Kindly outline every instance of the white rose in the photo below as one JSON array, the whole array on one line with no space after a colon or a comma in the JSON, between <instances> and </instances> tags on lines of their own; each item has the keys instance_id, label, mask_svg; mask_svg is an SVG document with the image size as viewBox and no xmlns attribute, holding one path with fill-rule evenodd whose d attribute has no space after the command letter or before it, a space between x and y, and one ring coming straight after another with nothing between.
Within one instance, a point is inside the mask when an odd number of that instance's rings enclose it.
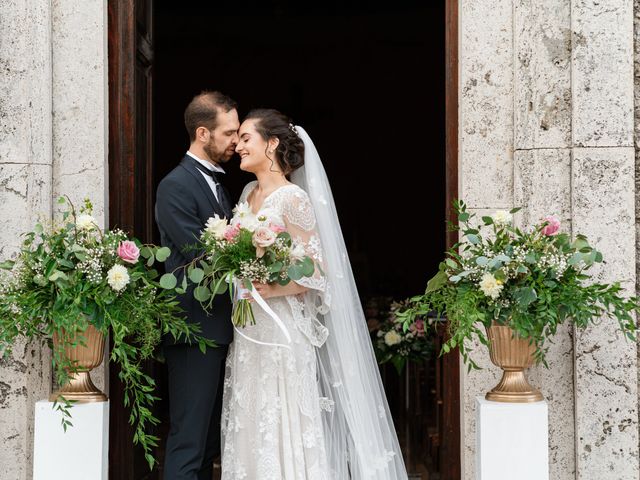
<instances>
[{"instance_id":1,"label":"white rose","mask_svg":"<svg viewBox=\"0 0 640 480\"><path fill-rule=\"evenodd\" d=\"M220 218L216 213L215 216L208 219L205 228L206 231L214 236L217 240L224 238L224 233L228 223L225 218Z\"/></svg>"},{"instance_id":2,"label":"white rose","mask_svg":"<svg viewBox=\"0 0 640 480\"><path fill-rule=\"evenodd\" d=\"M86 214L81 214L76 219L76 225L79 230L92 230L97 227L97 223L94 217L90 215Z\"/></svg>"},{"instance_id":3,"label":"white rose","mask_svg":"<svg viewBox=\"0 0 640 480\"><path fill-rule=\"evenodd\" d=\"M397 344L401 342L401 337L395 330L391 330L384 335L384 339L385 343L389 346L392 346Z\"/></svg>"},{"instance_id":4,"label":"white rose","mask_svg":"<svg viewBox=\"0 0 640 480\"><path fill-rule=\"evenodd\" d=\"M290 256L293 261L299 261L303 259L306 255L306 252L302 243L298 242L296 242L291 248L290 252Z\"/></svg>"},{"instance_id":5,"label":"white rose","mask_svg":"<svg viewBox=\"0 0 640 480\"><path fill-rule=\"evenodd\" d=\"M116 264L108 271L107 276L107 280L112 289L116 291L121 291L129 284L130 280L129 274L127 269L124 265Z\"/></svg>"},{"instance_id":6,"label":"white rose","mask_svg":"<svg viewBox=\"0 0 640 480\"><path fill-rule=\"evenodd\" d=\"M491 273L484 273L479 284L480 289L485 295L490 297L494 299L498 298L502 289L503 289L503 285L501 281L496 279Z\"/></svg>"},{"instance_id":7,"label":"white rose","mask_svg":"<svg viewBox=\"0 0 640 480\"><path fill-rule=\"evenodd\" d=\"M497 224L500 225L505 225L511 223L512 220L512 216L508 211L504 210L497 210L492 216L493 221Z\"/></svg>"}]
</instances>

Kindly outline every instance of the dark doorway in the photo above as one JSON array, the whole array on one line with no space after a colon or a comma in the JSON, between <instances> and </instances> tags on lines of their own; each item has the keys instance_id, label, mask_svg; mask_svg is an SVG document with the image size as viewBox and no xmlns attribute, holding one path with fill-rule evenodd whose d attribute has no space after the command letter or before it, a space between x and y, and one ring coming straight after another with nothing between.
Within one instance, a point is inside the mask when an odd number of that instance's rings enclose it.
<instances>
[{"instance_id":1,"label":"dark doorway","mask_svg":"<svg viewBox=\"0 0 640 480\"><path fill-rule=\"evenodd\" d=\"M405 0L382 4L356 1L337 2L249 1L237 7L232 3L196 1L151 3L127 1L131 6L130 20L116 19L139 33L124 37L123 48L130 49L137 67L124 91L133 91L131 119L120 116L111 143L130 135L130 167L122 168L122 160L111 157L118 170L111 166L111 196L124 203L120 214L112 208L111 224L125 225L127 189L138 212L126 223L152 241L159 242L157 233L144 213L159 181L180 161L189 144L182 120L183 110L191 97L204 89L220 90L239 102L241 117L254 107L274 107L286 113L311 133L329 176L362 303L383 297L402 299L422 291L451 240L444 229L451 197L455 198L457 178L455 138L457 102L452 92L456 83L454 44L445 45L445 38L455 39L457 14L453 5ZM452 356L438 364L440 385L431 402L439 419L436 432L424 430L424 437L435 437L428 452L411 453L430 473L429 479L460 479L458 361ZM125 413L112 415L112 428L122 440L112 440L111 465L127 462L141 465L133 452L112 452L116 442L123 442L127 434L121 424L126 417ZM390 379L386 390L402 441L406 443L401 426L408 418L395 418L405 399L398 391L402 381ZM237 158L226 165L229 190L235 199L251 177L239 170ZM136 468L127 468L116 479L160 478ZM160 396L165 398L163 365L152 365L151 369L160 382ZM141 8L152 10L151 28L145 28ZM168 423L166 402L157 405L165 427ZM153 101L142 103L135 91L151 92ZM110 71L110 84L125 76L125 72ZM123 108L112 88L111 101ZM110 40L116 28L110 18ZM114 52L110 42L110 57L124 54Z\"/></svg>"}]
</instances>

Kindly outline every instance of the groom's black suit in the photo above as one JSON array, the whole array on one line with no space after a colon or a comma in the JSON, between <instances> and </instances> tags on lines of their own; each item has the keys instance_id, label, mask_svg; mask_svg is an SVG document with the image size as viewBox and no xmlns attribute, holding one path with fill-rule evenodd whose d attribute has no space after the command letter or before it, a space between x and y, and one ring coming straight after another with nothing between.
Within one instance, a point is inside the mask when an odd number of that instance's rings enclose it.
<instances>
[{"instance_id":1,"label":"groom's black suit","mask_svg":"<svg viewBox=\"0 0 640 480\"><path fill-rule=\"evenodd\" d=\"M193 298L192 285L186 294L181 296L179 300L188 322L200 325L203 336L215 341L218 347L208 349L204 355L196 345L190 345L183 340L176 341L166 336L162 339L169 377L169 395L171 426L167 443L164 470L164 480L211 480L213 459L220 453L220 422L225 359L229 345L234 337L231 321L231 304L228 295L218 295L214 300L210 315L205 312L198 301ZM218 202L201 171L203 167L193 158L186 154L182 162L160 182L157 192L155 214L161 237L162 245L170 248L172 252L165 265L168 272L188 263L201 253L196 250L183 251L185 246L196 244L208 218L216 214L230 218L231 213L222 201ZM221 194L227 196L226 206L232 204L224 187ZM182 270L178 276L179 285L182 280Z\"/></svg>"}]
</instances>

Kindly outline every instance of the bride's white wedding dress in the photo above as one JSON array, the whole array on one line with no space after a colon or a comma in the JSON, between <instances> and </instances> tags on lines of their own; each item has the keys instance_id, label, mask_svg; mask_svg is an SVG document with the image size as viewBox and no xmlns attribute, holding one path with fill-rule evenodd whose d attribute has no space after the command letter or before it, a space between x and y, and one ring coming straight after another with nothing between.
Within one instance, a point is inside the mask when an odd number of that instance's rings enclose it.
<instances>
[{"instance_id":1,"label":"bride's white wedding dress","mask_svg":"<svg viewBox=\"0 0 640 480\"><path fill-rule=\"evenodd\" d=\"M321 414L322 409L331 409L331 401L319 394L315 348L324 344L328 331L305 307L304 294L265 299L267 303L283 322L292 337L290 345L280 328L257 304L253 304L256 324L240 329L244 335L269 345L255 343L236 333L227 357L222 418L222 480L229 480L312 480L330 479ZM275 219L298 241L304 245L306 254L322 265L322 252L319 238L315 230L315 216L307 194L298 185L285 185L272 192L264 201L260 211ZM326 281L317 268L313 277L300 279L297 283L316 291L320 295L325 295ZM252 181L244 190L239 202L244 202L257 183Z\"/></svg>"},{"instance_id":2,"label":"bride's white wedding dress","mask_svg":"<svg viewBox=\"0 0 640 480\"><path fill-rule=\"evenodd\" d=\"M407 475L383 387L340 226L329 182L315 146L303 128L290 126L305 144L304 166L291 174L292 184L278 188L264 200L261 211L276 219L300 242L319 267L313 277L297 281L308 288L304 294L266 299L268 306L279 316L290 335L290 343L271 317L253 303L256 324L237 330L227 358L222 419L222 480L407 480ZM246 185L240 200L245 201L257 182Z\"/></svg>"}]
</instances>

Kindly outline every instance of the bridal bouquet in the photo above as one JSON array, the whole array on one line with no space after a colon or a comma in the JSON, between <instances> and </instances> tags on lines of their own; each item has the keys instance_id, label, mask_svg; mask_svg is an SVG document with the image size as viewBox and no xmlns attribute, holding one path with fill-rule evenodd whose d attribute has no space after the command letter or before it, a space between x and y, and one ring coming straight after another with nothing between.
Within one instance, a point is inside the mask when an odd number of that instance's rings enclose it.
<instances>
[{"instance_id":1,"label":"bridal bouquet","mask_svg":"<svg viewBox=\"0 0 640 480\"><path fill-rule=\"evenodd\" d=\"M198 329L183 319L173 291L159 288L158 274L152 267L155 262L163 262L170 254L170 249L141 244L120 230L102 231L92 216L92 205L87 199L79 212L63 196L58 203L70 205L62 214L62 223L54 225L37 224L33 231L26 233L20 251L15 259L2 262L0 267L4 269L0 290L0 357L9 354L19 339L42 339L52 347L52 361L58 383L64 386L86 368L67 358L67 352L85 346L90 332L97 331L98 339L110 332L113 344L109 358L119 366L119 378L125 385L124 402L130 409L130 422L135 428L134 443L141 443L151 468L155 462L151 451L159 439L146 433L146 425L159 423L152 413L155 383L143 370L143 361L153 355L163 333L197 342L202 350L214 343L197 335ZM65 388L56 394L56 404L63 415L62 426L66 429L69 424L71 402L64 398Z\"/></svg>"},{"instance_id":2,"label":"bridal bouquet","mask_svg":"<svg viewBox=\"0 0 640 480\"><path fill-rule=\"evenodd\" d=\"M233 209L234 215L230 222L216 215L208 220L200 238L201 248L204 247L205 253L185 267L187 271L181 287L186 288L187 277L197 285L193 293L195 298L207 308L211 308L214 296L229 291L234 303L232 318L233 324L243 328L247 323L256 324L251 304L247 297L253 289L252 282L287 284L291 281L313 276L315 268L313 260L306 254L302 244L293 240L283 225L277 222L272 214L266 209L256 215L252 213L247 202L242 202ZM175 279L166 276L167 286L175 285Z\"/></svg>"},{"instance_id":3,"label":"bridal bouquet","mask_svg":"<svg viewBox=\"0 0 640 480\"><path fill-rule=\"evenodd\" d=\"M449 249L437 273L428 283L424 294L412 298L408 308L398 314L405 323L404 328L408 329L415 318L433 310L448 317L450 338L442 345L445 354L457 346L470 369L478 367L469 357L465 342L475 336L486 346L488 341L483 330L495 324L509 326L519 338L528 339L536 348L535 359L545 364L545 340L555 334L559 325L568 320L583 329L600 317L605 316L615 319L624 335L631 339L635 338L636 325L633 315L640 308L637 297L623 297L623 288L618 281L610 284L592 282L592 277L585 272L596 263L603 262L602 254L591 246L584 235L578 234L572 240L567 233L560 232L560 221L551 214L530 228L522 229L512 226L512 216L519 208L508 211L500 210L489 216L483 216L481 225L477 226L473 221L474 214L467 212L465 203L460 201L455 204L460 226L453 226L453 230L462 230L463 240Z\"/></svg>"}]
</instances>

